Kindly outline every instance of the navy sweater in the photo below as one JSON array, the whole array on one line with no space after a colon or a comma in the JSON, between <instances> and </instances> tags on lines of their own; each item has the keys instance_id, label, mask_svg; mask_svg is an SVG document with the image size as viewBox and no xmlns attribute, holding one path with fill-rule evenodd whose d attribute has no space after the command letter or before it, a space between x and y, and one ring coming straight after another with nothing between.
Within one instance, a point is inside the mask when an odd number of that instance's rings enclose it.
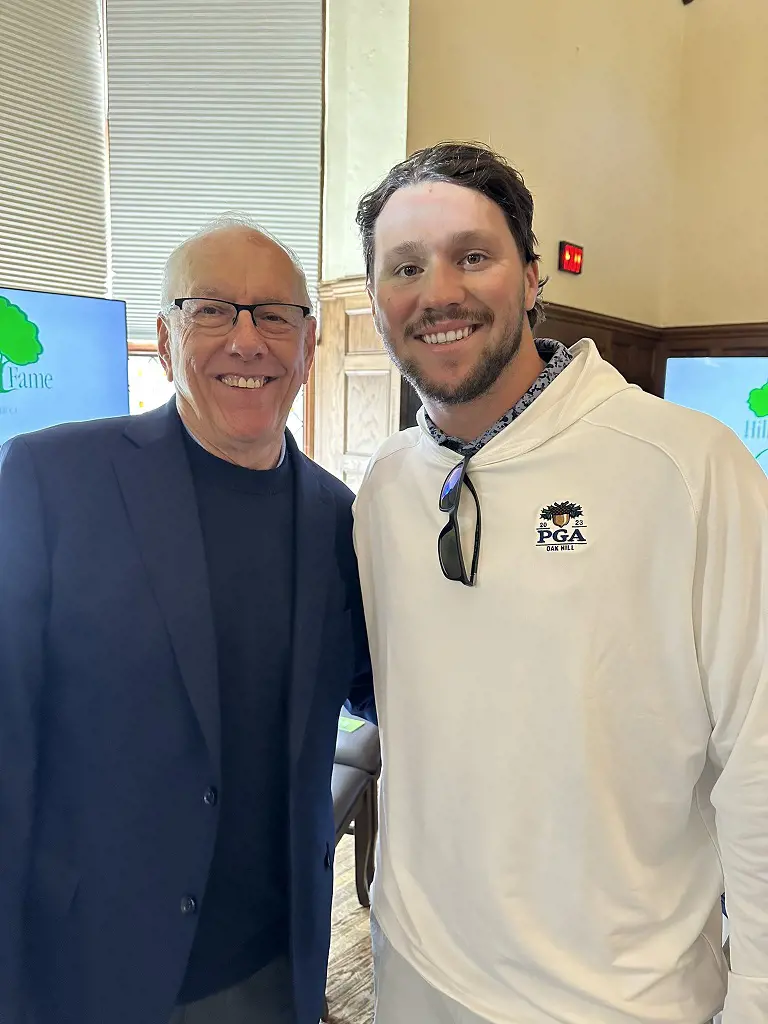
<instances>
[{"instance_id":1,"label":"navy sweater","mask_svg":"<svg viewBox=\"0 0 768 1024\"><path fill-rule=\"evenodd\" d=\"M208 569L212 607L217 641L222 761L221 792L207 795L219 817L217 839L209 878L179 1003L193 1002L238 983L286 952L288 947L288 794L287 683L290 655L294 581L294 524L293 473L289 454L275 470L257 471L236 466L206 452L185 432L185 442L194 481Z\"/></svg>"}]
</instances>

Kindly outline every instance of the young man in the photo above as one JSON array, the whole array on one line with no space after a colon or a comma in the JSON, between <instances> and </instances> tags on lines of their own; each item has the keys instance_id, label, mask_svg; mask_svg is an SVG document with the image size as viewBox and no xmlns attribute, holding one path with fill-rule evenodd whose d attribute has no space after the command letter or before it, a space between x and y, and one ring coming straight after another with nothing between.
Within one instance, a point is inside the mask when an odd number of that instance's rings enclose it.
<instances>
[{"instance_id":1,"label":"young man","mask_svg":"<svg viewBox=\"0 0 768 1024\"><path fill-rule=\"evenodd\" d=\"M378 1024L705 1024L725 1005L724 1024L765 1024L768 1004L768 480L732 432L708 418L663 402L628 384L587 339L569 350L556 342L533 340L540 291L532 199L520 175L499 156L478 146L445 144L414 154L361 201L358 214L376 325L393 359L423 399L418 426L391 438L373 459L356 504L356 538L384 748L380 860L374 896ZM721 894L725 889L730 917L732 973L728 975L721 946Z\"/></svg>"}]
</instances>

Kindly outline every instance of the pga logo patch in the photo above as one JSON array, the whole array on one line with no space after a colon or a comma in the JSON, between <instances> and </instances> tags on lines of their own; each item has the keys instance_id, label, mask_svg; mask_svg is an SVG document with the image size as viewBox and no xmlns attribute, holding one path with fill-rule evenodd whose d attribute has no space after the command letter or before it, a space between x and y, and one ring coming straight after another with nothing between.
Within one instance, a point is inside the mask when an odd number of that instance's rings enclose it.
<instances>
[{"instance_id":1,"label":"pga logo patch","mask_svg":"<svg viewBox=\"0 0 768 1024\"><path fill-rule=\"evenodd\" d=\"M582 506L569 501L565 501L552 504L542 509L537 530L538 538L536 546L547 551L572 551L587 544L585 532L587 527Z\"/></svg>"}]
</instances>

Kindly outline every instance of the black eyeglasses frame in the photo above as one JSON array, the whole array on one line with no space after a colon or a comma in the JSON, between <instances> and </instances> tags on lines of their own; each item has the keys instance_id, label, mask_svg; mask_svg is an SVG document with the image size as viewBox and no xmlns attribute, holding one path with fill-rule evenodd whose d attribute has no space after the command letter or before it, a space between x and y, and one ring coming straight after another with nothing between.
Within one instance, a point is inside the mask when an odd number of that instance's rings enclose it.
<instances>
[{"instance_id":1,"label":"black eyeglasses frame","mask_svg":"<svg viewBox=\"0 0 768 1024\"><path fill-rule=\"evenodd\" d=\"M219 302L226 303L234 308L236 312L232 322L233 326L237 322L240 312L244 311L248 311L255 326L254 311L259 308L274 306L285 306L301 310L305 319L312 314L311 308L299 304L273 301L274 302L262 302L251 304L241 304L222 299L203 296L187 296L174 299L172 305L182 310L183 303L191 299L201 300L209 297L211 302Z\"/></svg>"}]
</instances>

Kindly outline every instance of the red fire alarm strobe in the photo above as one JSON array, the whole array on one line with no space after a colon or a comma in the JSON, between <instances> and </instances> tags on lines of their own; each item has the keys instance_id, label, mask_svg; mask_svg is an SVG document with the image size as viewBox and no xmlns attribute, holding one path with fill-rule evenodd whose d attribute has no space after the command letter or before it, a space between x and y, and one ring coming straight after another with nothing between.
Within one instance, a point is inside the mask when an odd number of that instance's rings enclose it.
<instances>
[{"instance_id":1,"label":"red fire alarm strobe","mask_svg":"<svg viewBox=\"0 0 768 1024\"><path fill-rule=\"evenodd\" d=\"M558 266L559 270L569 273L576 274L581 274L583 263L583 247L562 240L559 244L559 257Z\"/></svg>"}]
</instances>

